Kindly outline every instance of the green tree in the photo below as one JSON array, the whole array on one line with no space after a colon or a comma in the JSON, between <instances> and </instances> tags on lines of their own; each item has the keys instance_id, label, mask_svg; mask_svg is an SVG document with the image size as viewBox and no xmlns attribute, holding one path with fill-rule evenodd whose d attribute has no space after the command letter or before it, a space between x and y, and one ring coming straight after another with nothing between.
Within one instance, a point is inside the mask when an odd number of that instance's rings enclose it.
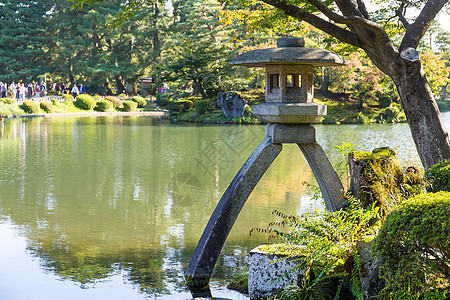
<instances>
[{"instance_id":1,"label":"green tree","mask_svg":"<svg viewBox=\"0 0 450 300\"><path fill-rule=\"evenodd\" d=\"M173 22L169 28L172 35L166 49L162 55L162 63L160 69L161 79L166 82L172 82L188 89L192 89L193 94L199 94L204 98L208 98L217 94L221 89L221 84L229 78L233 68L227 62L233 53L233 45L227 31L227 26L221 22L219 18L223 8L220 3L214 0L201 1L195 0L173 1Z\"/></svg>"},{"instance_id":2,"label":"green tree","mask_svg":"<svg viewBox=\"0 0 450 300\"><path fill-rule=\"evenodd\" d=\"M49 37L46 33L47 19L46 13L51 9L52 2L48 1L23 1L9 0L0 2L0 81L4 81L8 82L17 81L38 80L39 76L43 75L50 70L47 63L49 58L48 46Z\"/></svg>"}]
</instances>

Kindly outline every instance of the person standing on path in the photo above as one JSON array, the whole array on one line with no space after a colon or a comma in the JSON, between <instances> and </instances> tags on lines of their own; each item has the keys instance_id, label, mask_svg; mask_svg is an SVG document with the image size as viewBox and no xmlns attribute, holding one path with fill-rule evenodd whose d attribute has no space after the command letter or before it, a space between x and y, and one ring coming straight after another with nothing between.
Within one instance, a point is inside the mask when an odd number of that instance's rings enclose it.
<instances>
[{"instance_id":1,"label":"person standing on path","mask_svg":"<svg viewBox=\"0 0 450 300\"><path fill-rule=\"evenodd\" d=\"M71 91L74 98L75 98L77 97L79 93L79 89L78 88L76 85L77 84L74 84L72 89Z\"/></svg>"},{"instance_id":2,"label":"person standing on path","mask_svg":"<svg viewBox=\"0 0 450 300\"><path fill-rule=\"evenodd\" d=\"M85 87L81 82L79 90L80 94L84 94L85 92Z\"/></svg>"}]
</instances>

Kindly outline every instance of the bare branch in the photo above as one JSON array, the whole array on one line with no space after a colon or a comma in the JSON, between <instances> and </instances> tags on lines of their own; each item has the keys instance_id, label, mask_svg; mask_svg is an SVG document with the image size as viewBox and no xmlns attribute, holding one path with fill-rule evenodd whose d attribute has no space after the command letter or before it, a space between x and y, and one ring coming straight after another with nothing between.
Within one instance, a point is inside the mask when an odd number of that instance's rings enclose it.
<instances>
[{"instance_id":1,"label":"bare branch","mask_svg":"<svg viewBox=\"0 0 450 300\"><path fill-rule=\"evenodd\" d=\"M407 47L417 48L420 41L430 26L433 20L439 12L449 0L428 0L416 20L411 24L408 27L405 35L400 46L400 50Z\"/></svg>"},{"instance_id":2,"label":"bare branch","mask_svg":"<svg viewBox=\"0 0 450 300\"><path fill-rule=\"evenodd\" d=\"M403 13L403 12L405 8L405 2L402 2L402 3L398 9L396 11L395 9L395 14L399 19L405 28L406 29L408 29L409 25L410 25L408 21L405 17Z\"/></svg>"},{"instance_id":3,"label":"bare branch","mask_svg":"<svg viewBox=\"0 0 450 300\"><path fill-rule=\"evenodd\" d=\"M369 14L365 5L364 0L357 0L358 8L359 9L361 13L366 19L371 20L371 18Z\"/></svg>"},{"instance_id":4,"label":"bare branch","mask_svg":"<svg viewBox=\"0 0 450 300\"><path fill-rule=\"evenodd\" d=\"M361 42L356 34L350 31L340 27L317 16L309 12L301 10L300 8L294 5L287 4L287 2L283 0L262 0L263 2L281 10L287 15L291 16L301 21L304 21L319 29L344 42L358 47L363 47ZM344 18L332 12L327 7L328 11L332 13L333 17Z\"/></svg>"}]
</instances>

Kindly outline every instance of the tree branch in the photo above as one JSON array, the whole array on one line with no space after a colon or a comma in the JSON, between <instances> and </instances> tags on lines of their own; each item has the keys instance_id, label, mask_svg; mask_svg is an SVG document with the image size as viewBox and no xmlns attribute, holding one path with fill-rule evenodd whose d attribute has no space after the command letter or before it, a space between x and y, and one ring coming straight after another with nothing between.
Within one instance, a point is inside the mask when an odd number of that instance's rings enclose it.
<instances>
[{"instance_id":1,"label":"tree branch","mask_svg":"<svg viewBox=\"0 0 450 300\"><path fill-rule=\"evenodd\" d=\"M420 41L436 16L443 7L450 0L428 0L416 20L406 28L406 33L402 41L400 46L400 50L407 47L417 48Z\"/></svg>"},{"instance_id":2,"label":"tree branch","mask_svg":"<svg viewBox=\"0 0 450 300\"><path fill-rule=\"evenodd\" d=\"M356 33L343 29L330 22L325 21L313 14L302 10L298 7L287 3L286 0L261 0L264 2L275 7L280 9L286 13L286 14L298 19L306 22L324 31L340 40L362 48L362 43L358 40L357 44L343 40L343 34L347 35L350 33L357 35ZM327 17L336 23L349 26L356 25L372 31L377 37L383 40L389 41L389 38L383 28L383 27L376 23L361 16L352 15L350 16L342 16L334 12L320 0L307 0ZM336 30L330 32L329 26L333 26L342 30L337 33ZM324 24L327 27L323 28Z\"/></svg>"},{"instance_id":3,"label":"tree branch","mask_svg":"<svg viewBox=\"0 0 450 300\"><path fill-rule=\"evenodd\" d=\"M357 0L358 8L362 14L366 19L371 20L371 18L369 14L365 5L364 0Z\"/></svg>"},{"instance_id":4,"label":"tree branch","mask_svg":"<svg viewBox=\"0 0 450 300\"><path fill-rule=\"evenodd\" d=\"M361 42L356 34L350 31L340 27L317 16L309 12L301 10L299 7L293 5L287 4L287 2L283 0L262 0L263 2L281 10L287 15L291 16L301 21L304 21L319 29L340 40L343 42L359 47L363 47Z\"/></svg>"},{"instance_id":5,"label":"tree branch","mask_svg":"<svg viewBox=\"0 0 450 300\"><path fill-rule=\"evenodd\" d=\"M403 13L403 11L405 7L405 2L402 2L402 3L398 9L396 11L395 9L395 14L407 30L410 25L410 24L406 18L405 17Z\"/></svg>"}]
</instances>

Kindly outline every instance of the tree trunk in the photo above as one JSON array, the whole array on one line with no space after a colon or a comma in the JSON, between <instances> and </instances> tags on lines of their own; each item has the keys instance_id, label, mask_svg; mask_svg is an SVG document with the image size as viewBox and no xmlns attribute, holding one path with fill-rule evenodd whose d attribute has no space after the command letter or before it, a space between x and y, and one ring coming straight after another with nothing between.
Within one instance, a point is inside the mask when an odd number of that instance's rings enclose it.
<instances>
[{"instance_id":1,"label":"tree trunk","mask_svg":"<svg viewBox=\"0 0 450 300\"><path fill-rule=\"evenodd\" d=\"M392 77L395 84L398 90L404 111L408 121L413 139L415 143L419 156L425 169L426 170L435 164L445 159L450 158L450 143L447 131L443 123L438 107L428 84L421 66L418 53L412 48L406 48L400 55L400 67L397 72Z\"/></svg>"},{"instance_id":2,"label":"tree trunk","mask_svg":"<svg viewBox=\"0 0 450 300\"><path fill-rule=\"evenodd\" d=\"M329 75L327 71L326 67L321 67L321 76L320 85L320 89L323 95L326 95L329 91L328 92L329 84Z\"/></svg>"},{"instance_id":3,"label":"tree trunk","mask_svg":"<svg viewBox=\"0 0 450 300\"><path fill-rule=\"evenodd\" d=\"M447 82L448 83L444 86L443 87L441 98L441 100L445 100L446 98L447 88L449 83Z\"/></svg>"}]
</instances>

